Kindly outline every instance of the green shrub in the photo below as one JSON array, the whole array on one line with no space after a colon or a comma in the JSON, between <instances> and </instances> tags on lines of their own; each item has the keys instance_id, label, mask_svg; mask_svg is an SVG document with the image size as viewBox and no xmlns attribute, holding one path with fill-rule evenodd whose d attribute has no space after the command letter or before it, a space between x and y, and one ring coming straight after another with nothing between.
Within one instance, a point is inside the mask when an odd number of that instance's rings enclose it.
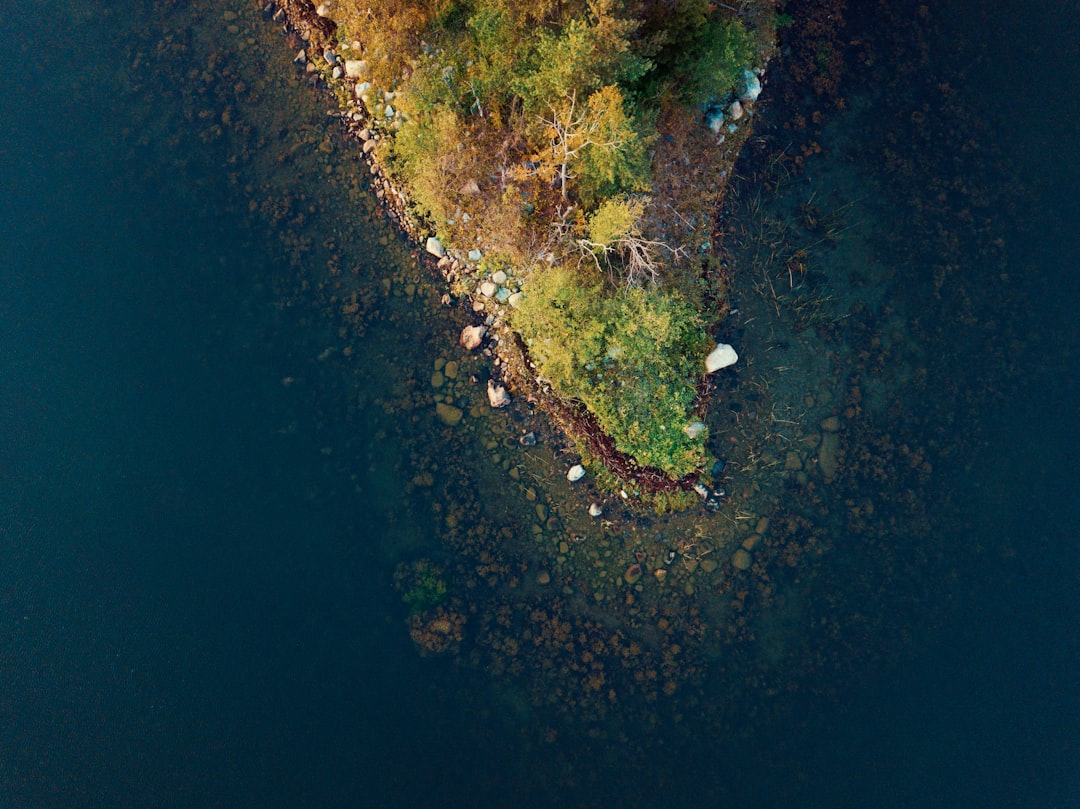
<instances>
[{"instance_id":1,"label":"green shrub","mask_svg":"<svg viewBox=\"0 0 1080 809\"><path fill-rule=\"evenodd\" d=\"M600 275L591 269L584 272L558 267L533 274L521 305L514 314L513 325L521 333L540 372L561 396L580 400L593 413L619 449L634 456L640 463L658 468L679 477L701 467L706 459L703 434L692 440L683 430L694 418L692 411L696 384L709 343L695 309L670 290L636 288L617 294L605 293Z\"/></svg>"},{"instance_id":2,"label":"green shrub","mask_svg":"<svg viewBox=\"0 0 1080 809\"><path fill-rule=\"evenodd\" d=\"M756 56L756 48L753 38L742 23L736 19L714 18L700 31L685 67L687 71L684 93L690 102L699 104L721 99L733 90L740 77L742 69L753 63Z\"/></svg>"}]
</instances>

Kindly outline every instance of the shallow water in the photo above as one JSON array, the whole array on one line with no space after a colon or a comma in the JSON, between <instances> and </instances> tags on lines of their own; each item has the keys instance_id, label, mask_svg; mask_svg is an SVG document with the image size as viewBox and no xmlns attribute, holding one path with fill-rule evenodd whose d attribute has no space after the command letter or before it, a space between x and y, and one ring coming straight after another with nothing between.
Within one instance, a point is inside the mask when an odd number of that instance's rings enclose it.
<instances>
[{"instance_id":1,"label":"shallow water","mask_svg":"<svg viewBox=\"0 0 1080 809\"><path fill-rule=\"evenodd\" d=\"M871 41L873 65L849 52L841 92L847 109L831 111L815 136L824 150L781 178L768 172L772 156L805 136L786 131L780 66L743 174L771 180L775 191L748 182L731 204L744 280L740 334L756 364L729 394L747 404L728 426L758 441L748 410L767 400L774 415L816 419L845 408L845 469L832 486L780 477L746 503L776 498L775 519L800 519L797 538L766 567L771 598L753 584L738 642L685 650L687 686L670 700L633 685L633 667L603 672L629 698L599 710L576 672L515 670L511 653L489 647L541 625L483 623L500 605L553 603L529 581L557 553L531 539L532 509L510 485L485 444L536 422L467 417L471 432L444 430L431 416L429 376L467 314L438 304L442 289L375 212L360 173L275 29L238 3L240 32L229 33L222 6L144 3L125 11L80 5L21 8L5 17L0 129L0 543L0 805L14 807L524 805L1068 806L1079 801L1076 494L1069 472L1076 441L1077 164L1067 159L1079 130L1076 94L1046 93L1018 120L1010 103L1080 68L1064 9L1017 13L990 8L894 9L892 34L850 9L844 39ZM474 576L468 638L456 657L418 655L393 578L397 564L424 557ZM775 267L779 298L749 292L770 268L753 262L757 221L777 222L793 245L817 241L823 232L803 213L808 200L843 232L808 251L802 296L818 301L814 320L798 324L796 280ZM640 620L611 601L599 608L576 592L561 609L585 628ZM556 510L568 497L542 473L563 459L556 445L523 457L541 501ZM489 589L467 537L495 535L506 530ZM463 381L453 390L466 409L478 394ZM457 533L444 529L448 511L465 523ZM699 595L671 603L709 610Z\"/></svg>"}]
</instances>

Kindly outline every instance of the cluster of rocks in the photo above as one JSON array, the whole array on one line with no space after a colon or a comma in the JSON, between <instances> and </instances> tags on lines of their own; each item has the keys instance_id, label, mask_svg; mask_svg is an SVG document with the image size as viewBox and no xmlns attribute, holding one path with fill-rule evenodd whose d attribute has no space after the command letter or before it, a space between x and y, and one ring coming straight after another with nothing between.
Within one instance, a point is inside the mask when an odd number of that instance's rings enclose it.
<instances>
[{"instance_id":1,"label":"cluster of rocks","mask_svg":"<svg viewBox=\"0 0 1080 809\"><path fill-rule=\"evenodd\" d=\"M733 97L708 105L705 111L705 123L713 133L721 136L726 126L727 133L734 133L737 129L736 121L740 120L745 114L752 114L751 106L758 98L762 89L760 77L763 73L763 68L752 69L747 68L742 71L742 75Z\"/></svg>"}]
</instances>

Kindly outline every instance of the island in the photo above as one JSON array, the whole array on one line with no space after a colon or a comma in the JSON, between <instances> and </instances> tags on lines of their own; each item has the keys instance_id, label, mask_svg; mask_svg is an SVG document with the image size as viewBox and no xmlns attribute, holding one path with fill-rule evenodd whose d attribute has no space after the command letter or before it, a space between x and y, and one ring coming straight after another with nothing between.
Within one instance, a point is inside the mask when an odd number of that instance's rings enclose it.
<instances>
[{"instance_id":1,"label":"island","mask_svg":"<svg viewBox=\"0 0 1080 809\"><path fill-rule=\"evenodd\" d=\"M496 408L521 395L538 404L575 444L583 463L606 488L665 510L719 497L704 416L715 374L737 361L737 350L711 336L727 315L730 277L717 241L717 216L734 163L749 134L766 64L773 54L779 18L773 0L745 2L736 7L704 0L472 0L394 0L377 4L347 0L316 6L308 0L285 0L266 9L291 27L305 43L294 59L333 92L369 163L379 197L396 220L431 257L471 321L462 327L462 344L492 351L499 376L488 383L489 402Z\"/></svg>"}]
</instances>

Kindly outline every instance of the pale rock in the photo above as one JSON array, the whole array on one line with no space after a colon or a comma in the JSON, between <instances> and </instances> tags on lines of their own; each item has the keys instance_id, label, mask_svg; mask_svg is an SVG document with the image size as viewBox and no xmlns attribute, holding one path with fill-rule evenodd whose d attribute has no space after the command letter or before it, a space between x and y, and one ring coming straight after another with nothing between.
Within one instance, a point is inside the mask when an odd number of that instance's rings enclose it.
<instances>
[{"instance_id":1,"label":"pale rock","mask_svg":"<svg viewBox=\"0 0 1080 809\"><path fill-rule=\"evenodd\" d=\"M762 90L760 79L752 70L744 69L742 75L743 88L738 96L743 103L751 103L756 101Z\"/></svg>"},{"instance_id":2,"label":"pale rock","mask_svg":"<svg viewBox=\"0 0 1080 809\"><path fill-rule=\"evenodd\" d=\"M492 282L498 285L502 285L506 283L507 279L507 275L504 271L500 270L492 274L490 278Z\"/></svg>"},{"instance_id":3,"label":"pale rock","mask_svg":"<svg viewBox=\"0 0 1080 809\"><path fill-rule=\"evenodd\" d=\"M437 237L432 236L427 238L426 245L426 251L437 258L442 258L445 254L445 249Z\"/></svg>"},{"instance_id":4,"label":"pale rock","mask_svg":"<svg viewBox=\"0 0 1080 809\"><path fill-rule=\"evenodd\" d=\"M719 343L707 357L705 361L706 373L711 373L734 364L738 361L738 356L733 347L727 344Z\"/></svg>"},{"instance_id":5,"label":"pale rock","mask_svg":"<svg viewBox=\"0 0 1080 809\"><path fill-rule=\"evenodd\" d=\"M706 116L705 123L714 134L720 134L720 133L725 121L723 110L713 110Z\"/></svg>"},{"instance_id":6,"label":"pale rock","mask_svg":"<svg viewBox=\"0 0 1080 809\"><path fill-rule=\"evenodd\" d=\"M493 408L503 408L509 406L511 402L511 398L504 386L495 383L494 380L488 380L487 387L487 392L489 403Z\"/></svg>"},{"instance_id":7,"label":"pale rock","mask_svg":"<svg viewBox=\"0 0 1080 809\"><path fill-rule=\"evenodd\" d=\"M479 347L487 330L485 326L479 325L465 327L462 331L460 337L460 343L468 350L473 350Z\"/></svg>"},{"instance_id":8,"label":"pale rock","mask_svg":"<svg viewBox=\"0 0 1080 809\"><path fill-rule=\"evenodd\" d=\"M346 75L350 78L356 79L361 77L367 71L367 63L363 60L346 60L344 63L345 71Z\"/></svg>"},{"instance_id":9,"label":"pale rock","mask_svg":"<svg viewBox=\"0 0 1080 809\"><path fill-rule=\"evenodd\" d=\"M469 261L474 262L480 261L483 255L481 250L477 249L473 249L469 251L468 256Z\"/></svg>"},{"instance_id":10,"label":"pale rock","mask_svg":"<svg viewBox=\"0 0 1080 809\"><path fill-rule=\"evenodd\" d=\"M493 297L495 295L497 288L496 284L495 284L490 281L486 281L481 284L480 289L481 294L489 298Z\"/></svg>"},{"instance_id":11,"label":"pale rock","mask_svg":"<svg viewBox=\"0 0 1080 809\"><path fill-rule=\"evenodd\" d=\"M696 439L700 434L706 430L706 425L700 421L696 421L684 427L684 431L689 438Z\"/></svg>"},{"instance_id":12,"label":"pale rock","mask_svg":"<svg viewBox=\"0 0 1080 809\"><path fill-rule=\"evenodd\" d=\"M729 107L728 113L732 120L739 120L743 115L744 111L740 102L736 100Z\"/></svg>"},{"instance_id":13,"label":"pale rock","mask_svg":"<svg viewBox=\"0 0 1080 809\"><path fill-rule=\"evenodd\" d=\"M519 305L523 297L523 293L519 292L516 292L509 295L507 301L511 307L517 308Z\"/></svg>"},{"instance_id":14,"label":"pale rock","mask_svg":"<svg viewBox=\"0 0 1080 809\"><path fill-rule=\"evenodd\" d=\"M591 517L596 518L600 517L603 513L602 507L598 503L594 502L589 506L588 512Z\"/></svg>"},{"instance_id":15,"label":"pale rock","mask_svg":"<svg viewBox=\"0 0 1080 809\"><path fill-rule=\"evenodd\" d=\"M569 469L566 476L568 481L572 483L579 480L585 476L585 468L580 464L576 464Z\"/></svg>"}]
</instances>

